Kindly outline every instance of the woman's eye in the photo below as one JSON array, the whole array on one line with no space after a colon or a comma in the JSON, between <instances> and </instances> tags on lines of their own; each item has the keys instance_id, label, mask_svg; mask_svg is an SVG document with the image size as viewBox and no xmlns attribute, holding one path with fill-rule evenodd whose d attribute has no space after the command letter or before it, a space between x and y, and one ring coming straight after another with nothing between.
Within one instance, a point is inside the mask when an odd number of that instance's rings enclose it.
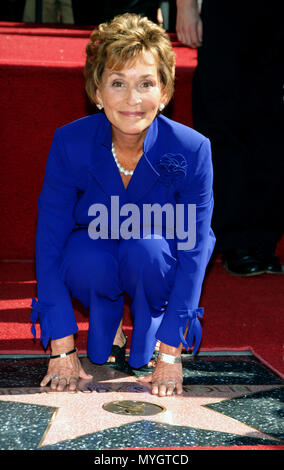
<instances>
[{"instance_id":1,"label":"woman's eye","mask_svg":"<svg viewBox=\"0 0 284 470\"><path fill-rule=\"evenodd\" d=\"M151 81L145 81L147 82L143 82L142 85L143 88L148 88L154 85L153 84Z\"/></svg>"},{"instance_id":2,"label":"woman's eye","mask_svg":"<svg viewBox=\"0 0 284 470\"><path fill-rule=\"evenodd\" d=\"M112 84L113 87L115 87L119 88L123 86L123 83L119 81L114 81Z\"/></svg>"}]
</instances>

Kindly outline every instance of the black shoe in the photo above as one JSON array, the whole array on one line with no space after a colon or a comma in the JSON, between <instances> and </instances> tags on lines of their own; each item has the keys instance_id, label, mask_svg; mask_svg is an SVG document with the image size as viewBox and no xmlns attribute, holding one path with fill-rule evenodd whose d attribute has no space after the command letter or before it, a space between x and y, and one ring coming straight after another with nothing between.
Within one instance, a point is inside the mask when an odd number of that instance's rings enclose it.
<instances>
[{"instance_id":1,"label":"black shoe","mask_svg":"<svg viewBox=\"0 0 284 470\"><path fill-rule=\"evenodd\" d=\"M265 268L263 262L261 261L248 250L246 249L239 249L237 250L232 250L224 253L222 259L222 263L230 274L241 276L252 276L261 274L265 272Z\"/></svg>"},{"instance_id":2,"label":"black shoe","mask_svg":"<svg viewBox=\"0 0 284 470\"><path fill-rule=\"evenodd\" d=\"M284 272L281 265L279 257L275 256L273 251L255 250L254 255L255 253L255 256L263 266L265 274L266 273L281 274Z\"/></svg>"},{"instance_id":3,"label":"black shoe","mask_svg":"<svg viewBox=\"0 0 284 470\"><path fill-rule=\"evenodd\" d=\"M125 337L125 344L121 347L117 345L113 345L111 351L109 358L110 357L114 357L115 360L112 362L113 361L108 361L103 365L106 365L114 368L119 370L123 370L124 369L126 364L125 362L126 350L126 346L127 340Z\"/></svg>"}]
</instances>

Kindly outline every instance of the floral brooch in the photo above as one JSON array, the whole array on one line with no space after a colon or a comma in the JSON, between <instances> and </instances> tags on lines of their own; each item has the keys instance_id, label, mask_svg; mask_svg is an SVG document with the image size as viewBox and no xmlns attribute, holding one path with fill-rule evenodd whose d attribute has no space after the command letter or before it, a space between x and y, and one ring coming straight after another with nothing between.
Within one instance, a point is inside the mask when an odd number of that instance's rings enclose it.
<instances>
[{"instance_id":1,"label":"floral brooch","mask_svg":"<svg viewBox=\"0 0 284 470\"><path fill-rule=\"evenodd\" d=\"M168 186L172 185L176 183L185 177L187 173L187 162L184 156L180 154L175 154L167 153L169 154L164 154L161 158L158 163L158 170L160 174L161 180L162 183Z\"/></svg>"}]
</instances>

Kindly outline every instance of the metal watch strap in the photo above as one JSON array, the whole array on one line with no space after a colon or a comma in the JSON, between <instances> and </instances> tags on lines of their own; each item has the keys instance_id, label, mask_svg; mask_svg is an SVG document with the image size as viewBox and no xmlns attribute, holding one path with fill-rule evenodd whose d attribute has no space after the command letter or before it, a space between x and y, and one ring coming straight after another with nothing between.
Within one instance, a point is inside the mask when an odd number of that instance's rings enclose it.
<instances>
[{"instance_id":1,"label":"metal watch strap","mask_svg":"<svg viewBox=\"0 0 284 470\"><path fill-rule=\"evenodd\" d=\"M181 357L179 356L175 356L164 353L159 352L159 353L158 357L160 361L170 364L181 363Z\"/></svg>"},{"instance_id":2,"label":"metal watch strap","mask_svg":"<svg viewBox=\"0 0 284 470\"><path fill-rule=\"evenodd\" d=\"M77 350L76 346L73 350L68 351L68 352L56 355L52 355L51 354L50 359L60 358L64 358L69 355L77 351Z\"/></svg>"}]
</instances>

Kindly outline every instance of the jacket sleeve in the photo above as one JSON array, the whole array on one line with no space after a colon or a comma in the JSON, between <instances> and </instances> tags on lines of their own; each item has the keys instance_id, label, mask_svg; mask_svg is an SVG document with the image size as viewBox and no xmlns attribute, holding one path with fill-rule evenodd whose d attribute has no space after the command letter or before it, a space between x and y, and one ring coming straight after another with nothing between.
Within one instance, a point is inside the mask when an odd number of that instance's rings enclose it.
<instances>
[{"instance_id":1,"label":"jacket sleeve","mask_svg":"<svg viewBox=\"0 0 284 470\"><path fill-rule=\"evenodd\" d=\"M35 250L36 266L37 292L38 300L33 297L31 307L33 308L31 316L32 324L32 332L36 337L35 323L39 318L41 329L41 339L45 348L46 348L50 339L58 339L73 334L78 330L69 290L60 277L59 269L62 250L67 238L74 226L73 210L77 199L77 192L69 162L64 150L64 144L59 129L54 135L46 166L44 181L38 202L38 213Z\"/></svg>"},{"instance_id":2,"label":"jacket sleeve","mask_svg":"<svg viewBox=\"0 0 284 470\"><path fill-rule=\"evenodd\" d=\"M181 341L186 349L190 348L194 345L193 351L195 354L200 344L202 331L200 322L198 318L203 316L203 308L198 307L203 282L207 265L214 249L216 239L211 227L211 221L213 209L213 173L210 141L206 138L201 144L187 175L183 189L178 192L177 204L184 204L184 220L185 224L193 222L187 219L188 215L187 204L194 205L196 217L195 226L195 242L192 247L177 249L177 267L175 281L168 300L167 308L157 334L157 339L171 346L178 347ZM184 333L188 323L188 333L184 339Z\"/></svg>"}]
</instances>

